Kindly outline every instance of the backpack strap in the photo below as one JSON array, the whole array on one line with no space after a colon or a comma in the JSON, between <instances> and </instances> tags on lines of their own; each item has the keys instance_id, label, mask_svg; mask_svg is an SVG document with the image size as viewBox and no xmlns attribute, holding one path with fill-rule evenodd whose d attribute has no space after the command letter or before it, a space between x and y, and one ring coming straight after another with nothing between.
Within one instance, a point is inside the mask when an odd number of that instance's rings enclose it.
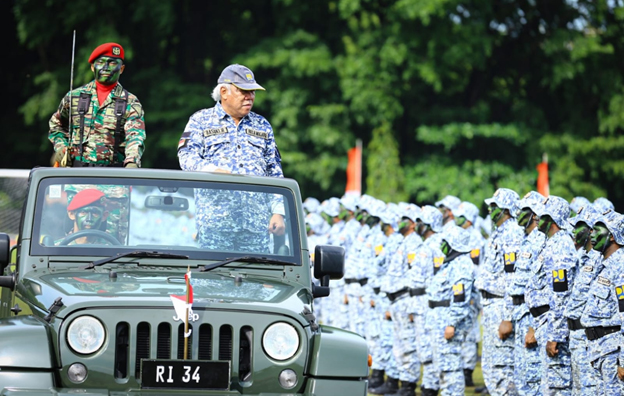
<instances>
[{"instance_id":1,"label":"backpack strap","mask_svg":"<svg viewBox=\"0 0 624 396\"><path fill-rule=\"evenodd\" d=\"M119 147L121 143L121 139L122 135L125 135L122 125L122 119L125 114L128 100L128 91L124 89L124 94L123 98L115 98L115 106L116 126L114 138L115 139L114 148L113 159L112 163L116 163L117 159L117 154L119 151Z\"/></svg>"},{"instance_id":2,"label":"backpack strap","mask_svg":"<svg viewBox=\"0 0 624 396\"><path fill-rule=\"evenodd\" d=\"M78 103L78 113L80 117L80 155L81 161L83 158L83 150L84 128L85 116L88 112L90 105L91 95L81 91Z\"/></svg>"}]
</instances>

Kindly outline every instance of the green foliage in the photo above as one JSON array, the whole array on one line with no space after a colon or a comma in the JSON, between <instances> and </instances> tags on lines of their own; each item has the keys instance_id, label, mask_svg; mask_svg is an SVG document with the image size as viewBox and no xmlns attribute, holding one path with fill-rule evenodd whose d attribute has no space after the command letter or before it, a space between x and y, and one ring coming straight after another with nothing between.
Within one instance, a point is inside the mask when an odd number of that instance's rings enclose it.
<instances>
[{"instance_id":1,"label":"green foliage","mask_svg":"<svg viewBox=\"0 0 624 396\"><path fill-rule=\"evenodd\" d=\"M520 194L535 188L536 166L545 151L550 155L550 192L567 198L608 196L621 211L624 204L624 134L624 9L619 1L551 1L367 0L318 0L313 2L288 0L224 1L163 0L156 2L131 2L20 0L2 3L4 26L13 31L7 50L14 58L5 64L5 85L12 99L2 118L13 153L4 158L6 167L47 166L52 146L46 141L47 122L69 86L72 30L77 30L74 87L93 79L87 59L94 47L108 40L122 43L126 52L126 70L120 82L138 96L145 108L148 139L143 163L149 167L178 168L176 145L190 114L214 104L209 95L223 67L235 62L249 66L267 91L258 93L254 109L273 124L286 176L298 179L304 194L324 198L344 194L347 151L359 137L364 143L365 192L388 201L406 200L429 204L450 193L480 205L498 187L514 188Z\"/></svg>"}]
</instances>

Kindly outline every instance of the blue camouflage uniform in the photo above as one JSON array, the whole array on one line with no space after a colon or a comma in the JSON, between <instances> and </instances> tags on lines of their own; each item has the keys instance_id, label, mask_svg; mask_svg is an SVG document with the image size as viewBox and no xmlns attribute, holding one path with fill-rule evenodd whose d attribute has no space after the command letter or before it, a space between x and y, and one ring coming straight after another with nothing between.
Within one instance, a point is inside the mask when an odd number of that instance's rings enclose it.
<instances>
[{"instance_id":1,"label":"blue camouflage uniform","mask_svg":"<svg viewBox=\"0 0 624 396\"><path fill-rule=\"evenodd\" d=\"M527 304L533 317L533 325L542 361L542 376L541 387L544 394L557 394L564 395L571 394L572 390L571 373L571 358L569 346L569 331L567 321L563 315L565 303L570 296L575 275L574 269L576 265L576 251L571 237L564 229L570 212L569 205L564 199L556 196L549 196L537 210L536 214L543 220L545 216L549 216L560 229L551 236L547 236L545 246L539 255L532 275L525 291L525 296ZM557 355L553 357L548 356L546 352L547 342L556 342L558 351Z\"/></svg>"},{"instance_id":2,"label":"blue camouflage uniform","mask_svg":"<svg viewBox=\"0 0 624 396\"><path fill-rule=\"evenodd\" d=\"M570 297L565 306L564 315L567 319L570 332L570 345L573 395L596 395L598 391L598 385L600 381L598 373L592 366L587 353L587 337L581 323L581 316L586 305L590 285L602 268L602 257L600 253L592 249L587 251L584 246L577 246L577 264L575 270L575 279ZM580 222L584 223L591 228L600 215L587 200L587 206L573 208L571 203L570 208L577 215L568 220L573 228Z\"/></svg>"},{"instance_id":3,"label":"blue camouflage uniform","mask_svg":"<svg viewBox=\"0 0 624 396\"><path fill-rule=\"evenodd\" d=\"M390 300L390 311L394 328L394 336L393 351L399 370L399 378L401 382L414 383L418 381L420 374L420 364L416 354L416 346L414 336L414 324L409 318L409 287L406 275L415 257L415 251L422 243L422 239L414 231L406 235L395 253L391 257L387 272L388 278L381 287ZM400 214L413 223L419 210L418 206L412 205Z\"/></svg>"},{"instance_id":4,"label":"blue camouflage uniform","mask_svg":"<svg viewBox=\"0 0 624 396\"><path fill-rule=\"evenodd\" d=\"M323 303L325 312L324 316L326 320L325 324L341 328L348 328L348 319L345 311L341 311L343 297L344 279L330 281L330 294ZM339 219L340 207L339 199L336 197L332 197L321 204L321 211L327 215L333 221L328 234L328 244L336 246L342 246L343 239L341 239L341 235L345 227L345 221Z\"/></svg>"},{"instance_id":5,"label":"blue camouflage uniform","mask_svg":"<svg viewBox=\"0 0 624 396\"><path fill-rule=\"evenodd\" d=\"M504 340L499 339L499 326L503 320L510 321L513 305L509 306L504 299L505 285L509 283L524 234L514 218L510 217L495 229L489 239L485 259L479 270L475 284L482 294L483 316L483 335L482 364L484 380L488 390L492 395L500 395L515 394L515 389L513 378L513 365L514 333ZM516 212L516 207L519 196L512 190L504 188L499 188L490 199L485 200L487 205L495 204L502 209L508 210L510 215L514 216Z\"/></svg>"},{"instance_id":6,"label":"blue camouflage uniform","mask_svg":"<svg viewBox=\"0 0 624 396\"><path fill-rule=\"evenodd\" d=\"M305 218L306 228L310 228L307 236L308 246L310 257L312 280L313 278L314 253L316 245L326 245L328 241L328 234L330 227L326 221L322 217L322 216L315 212L309 212ZM319 323L326 323L323 316L323 303L326 298L316 298L314 301L314 313ZM319 280L314 280L315 283L320 286Z\"/></svg>"},{"instance_id":7,"label":"blue camouflage uniform","mask_svg":"<svg viewBox=\"0 0 624 396\"><path fill-rule=\"evenodd\" d=\"M537 346L526 348L525 343L526 336L532 323L530 314L524 296L527 283L531 275L532 264L544 247L546 236L535 226L522 241L511 277L511 281L506 285L505 294L506 305L513 304L512 320L514 324L515 339L514 350L514 383L517 391L521 396L540 395L541 371L541 357ZM522 198L518 204L519 211L526 208L531 210L532 214L525 228L525 233L537 216L536 212L545 199L541 194L531 191Z\"/></svg>"},{"instance_id":8,"label":"blue camouflage uniform","mask_svg":"<svg viewBox=\"0 0 624 396\"><path fill-rule=\"evenodd\" d=\"M427 317L431 329L433 345L433 362L435 370L439 375L441 395L463 395L465 388L462 352L462 345L467 334L472 329L472 319L470 303L470 298L473 285L473 264L469 254L470 250L468 244L470 237L469 232L457 226L448 227L441 238L451 247L442 263L438 268L427 286L427 294L429 311ZM454 331L453 337L446 339L444 330L448 327L452 327Z\"/></svg>"},{"instance_id":9,"label":"blue camouflage uniform","mask_svg":"<svg viewBox=\"0 0 624 396\"><path fill-rule=\"evenodd\" d=\"M622 327L622 315L624 311L624 249L620 248L624 245L624 216L614 211L609 211L599 218L594 225L600 223L605 224L614 239L618 249L603 260L601 270L589 286L588 299L581 317L581 323L585 328L587 339L589 359L593 366L599 373L600 380L597 395L624 395L624 381L617 379L617 368L624 364L624 338L621 331Z\"/></svg>"},{"instance_id":10,"label":"blue camouflage uniform","mask_svg":"<svg viewBox=\"0 0 624 396\"><path fill-rule=\"evenodd\" d=\"M453 213L457 223L462 217L472 224L462 223L458 224L467 230L470 234L469 248L471 248L470 253L470 257L474 265L474 272L475 278L482 260L484 248L486 241L482 234L475 226L478 222L479 216L479 210L472 202L463 201ZM478 347L477 343L480 341L480 324L478 318L481 308L481 298L478 290L474 286L470 302L473 327L467 335L462 348L462 354L464 361L464 372L466 376L472 376L472 373L476 366L478 358Z\"/></svg>"}]
</instances>

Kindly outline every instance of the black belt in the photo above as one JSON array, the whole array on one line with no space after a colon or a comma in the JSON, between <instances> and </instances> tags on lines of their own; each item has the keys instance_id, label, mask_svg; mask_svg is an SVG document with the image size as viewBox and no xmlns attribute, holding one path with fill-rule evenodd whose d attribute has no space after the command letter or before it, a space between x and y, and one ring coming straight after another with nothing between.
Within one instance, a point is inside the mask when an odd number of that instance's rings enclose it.
<instances>
[{"instance_id":1,"label":"black belt","mask_svg":"<svg viewBox=\"0 0 624 396\"><path fill-rule=\"evenodd\" d=\"M443 307L449 307L450 305L450 300L436 301L429 300L428 303L430 308Z\"/></svg>"},{"instance_id":2,"label":"black belt","mask_svg":"<svg viewBox=\"0 0 624 396\"><path fill-rule=\"evenodd\" d=\"M375 294L379 294L380 292L380 287L375 287L374 286L373 291Z\"/></svg>"},{"instance_id":3,"label":"black belt","mask_svg":"<svg viewBox=\"0 0 624 396\"><path fill-rule=\"evenodd\" d=\"M525 298L524 295L518 295L516 296L512 296L512 301L514 306L520 305L524 303L525 302Z\"/></svg>"},{"instance_id":4,"label":"black belt","mask_svg":"<svg viewBox=\"0 0 624 396\"><path fill-rule=\"evenodd\" d=\"M358 282L358 279L352 278L345 278L344 280L346 284L349 284Z\"/></svg>"},{"instance_id":5,"label":"black belt","mask_svg":"<svg viewBox=\"0 0 624 396\"><path fill-rule=\"evenodd\" d=\"M584 327L581 323L580 317L579 319L572 319L568 318L567 321L568 327L570 331L575 330L584 329Z\"/></svg>"},{"instance_id":6,"label":"black belt","mask_svg":"<svg viewBox=\"0 0 624 396\"><path fill-rule=\"evenodd\" d=\"M410 296L418 296L425 295L426 293L426 289L424 288L410 288L409 291Z\"/></svg>"},{"instance_id":7,"label":"black belt","mask_svg":"<svg viewBox=\"0 0 624 396\"><path fill-rule=\"evenodd\" d=\"M550 306L548 305L544 305L533 308L529 308L529 310L533 317L536 318L550 310Z\"/></svg>"},{"instance_id":8,"label":"black belt","mask_svg":"<svg viewBox=\"0 0 624 396\"><path fill-rule=\"evenodd\" d=\"M366 285L368 282L368 278L363 278L358 280L359 284L362 286Z\"/></svg>"},{"instance_id":9,"label":"black belt","mask_svg":"<svg viewBox=\"0 0 624 396\"><path fill-rule=\"evenodd\" d=\"M81 160L75 160L75 158L72 162L72 167L123 167L122 163L99 164L80 161Z\"/></svg>"},{"instance_id":10,"label":"black belt","mask_svg":"<svg viewBox=\"0 0 624 396\"><path fill-rule=\"evenodd\" d=\"M598 339L607 335L613 333L617 332L621 330L621 326L612 326L610 327L591 327L585 328L585 333L588 339L588 340L592 341Z\"/></svg>"},{"instance_id":11,"label":"black belt","mask_svg":"<svg viewBox=\"0 0 624 396\"><path fill-rule=\"evenodd\" d=\"M484 290L481 290L481 294L483 298L489 298L487 299L496 298L503 298L503 297L489 292Z\"/></svg>"},{"instance_id":12,"label":"black belt","mask_svg":"<svg viewBox=\"0 0 624 396\"><path fill-rule=\"evenodd\" d=\"M390 302L394 302L397 298L409 292L408 288L404 288L400 290L393 293L388 293L386 294Z\"/></svg>"}]
</instances>

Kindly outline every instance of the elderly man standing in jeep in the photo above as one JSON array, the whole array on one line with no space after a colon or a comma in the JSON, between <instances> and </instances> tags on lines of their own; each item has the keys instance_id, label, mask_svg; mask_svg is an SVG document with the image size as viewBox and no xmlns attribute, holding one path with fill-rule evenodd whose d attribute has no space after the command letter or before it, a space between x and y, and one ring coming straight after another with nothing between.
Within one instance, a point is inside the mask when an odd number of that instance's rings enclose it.
<instances>
[{"instance_id":1,"label":"elderly man standing in jeep","mask_svg":"<svg viewBox=\"0 0 624 396\"><path fill-rule=\"evenodd\" d=\"M253 72L243 65L231 64L223 70L212 93L212 98L217 102L214 107L200 110L191 116L180 139L178 146L178 157L182 170L231 173L264 176L283 177L280 154L275 143L272 127L265 118L251 111L255 98L256 90L265 90L256 82ZM271 234L280 235L284 233L284 210L282 202L270 202L270 209L272 215L269 220L268 229ZM202 245L212 245L211 241L202 241ZM209 237L203 233L201 239ZM256 233L260 230L254 226Z\"/></svg>"}]
</instances>

